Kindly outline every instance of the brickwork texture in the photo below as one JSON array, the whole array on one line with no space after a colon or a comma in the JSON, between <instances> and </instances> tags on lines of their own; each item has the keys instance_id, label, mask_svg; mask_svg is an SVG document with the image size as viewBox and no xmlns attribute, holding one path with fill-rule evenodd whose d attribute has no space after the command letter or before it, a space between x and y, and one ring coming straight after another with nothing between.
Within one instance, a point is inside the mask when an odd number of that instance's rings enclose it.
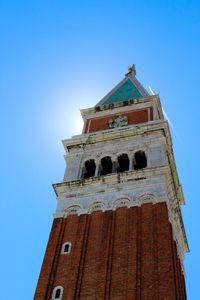
<instances>
[{"instance_id":1,"label":"brickwork texture","mask_svg":"<svg viewBox=\"0 0 200 300\"><path fill-rule=\"evenodd\" d=\"M186 300L185 283L179 259L177 255L176 245L173 239L171 225L168 219L168 211L165 203L161 203L153 204L144 204L140 207L130 207L132 208L121 207L114 211L95 211L91 214L79 215L71 215L66 218L59 218L54 220L47 247L35 295L34 300L51 300L53 289L57 286L64 287L63 300L81 299L86 300L101 299L123 300L127 299L134 300ZM61 254L61 247L64 242L72 242L71 252L68 254Z\"/></svg>"}]
</instances>

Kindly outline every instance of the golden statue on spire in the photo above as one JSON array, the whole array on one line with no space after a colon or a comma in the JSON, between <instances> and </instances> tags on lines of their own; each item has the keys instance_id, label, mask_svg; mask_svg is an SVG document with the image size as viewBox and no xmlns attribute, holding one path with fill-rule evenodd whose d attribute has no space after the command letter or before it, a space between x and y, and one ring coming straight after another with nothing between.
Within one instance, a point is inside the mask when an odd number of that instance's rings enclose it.
<instances>
[{"instance_id":1,"label":"golden statue on spire","mask_svg":"<svg viewBox=\"0 0 200 300\"><path fill-rule=\"evenodd\" d=\"M128 69L129 73L132 73L133 75L137 75L136 74L135 64L133 64L131 68L129 65Z\"/></svg>"}]
</instances>

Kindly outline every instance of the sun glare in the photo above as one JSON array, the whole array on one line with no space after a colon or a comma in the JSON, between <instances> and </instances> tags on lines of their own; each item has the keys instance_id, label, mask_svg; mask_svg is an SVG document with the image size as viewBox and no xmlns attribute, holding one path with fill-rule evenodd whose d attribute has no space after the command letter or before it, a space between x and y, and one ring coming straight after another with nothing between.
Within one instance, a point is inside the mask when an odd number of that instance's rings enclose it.
<instances>
[{"instance_id":1,"label":"sun glare","mask_svg":"<svg viewBox=\"0 0 200 300\"><path fill-rule=\"evenodd\" d=\"M84 123L82 118L80 112L78 112L74 119L74 126L75 134L81 134L82 132Z\"/></svg>"}]
</instances>

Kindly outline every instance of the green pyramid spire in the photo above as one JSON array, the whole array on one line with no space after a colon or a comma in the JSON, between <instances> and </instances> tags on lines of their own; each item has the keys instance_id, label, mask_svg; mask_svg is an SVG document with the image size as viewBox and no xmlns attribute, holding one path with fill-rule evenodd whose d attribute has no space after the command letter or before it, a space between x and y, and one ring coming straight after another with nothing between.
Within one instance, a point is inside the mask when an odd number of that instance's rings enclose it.
<instances>
[{"instance_id":1,"label":"green pyramid spire","mask_svg":"<svg viewBox=\"0 0 200 300\"><path fill-rule=\"evenodd\" d=\"M102 100L98 102L96 106L103 105L126 101L133 99L149 96L148 92L143 87L136 78L136 74L135 65L132 65L133 66L128 68L129 73L125 74L125 78L106 95Z\"/></svg>"},{"instance_id":2,"label":"green pyramid spire","mask_svg":"<svg viewBox=\"0 0 200 300\"><path fill-rule=\"evenodd\" d=\"M139 98L143 96L141 94L138 90L129 78L110 96L103 104L104 105L118 102L125 101L135 98Z\"/></svg>"}]
</instances>

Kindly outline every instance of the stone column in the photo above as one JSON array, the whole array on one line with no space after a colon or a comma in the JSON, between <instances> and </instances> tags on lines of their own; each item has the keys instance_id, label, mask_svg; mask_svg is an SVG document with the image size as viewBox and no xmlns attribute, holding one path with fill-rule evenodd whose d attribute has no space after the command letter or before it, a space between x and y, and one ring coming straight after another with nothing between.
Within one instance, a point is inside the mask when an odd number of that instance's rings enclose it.
<instances>
[{"instance_id":1,"label":"stone column","mask_svg":"<svg viewBox=\"0 0 200 300\"><path fill-rule=\"evenodd\" d=\"M83 179L83 176L86 171L85 167L83 164L80 168L78 177L79 179Z\"/></svg>"},{"instance_id":2,"label":"stone column","mask_svg":"<svg viewBox=\"0 0 200 300\"><path fill-rule=\"evenodd\" d=\"M129 171L132 171L133 169L133 157L130 157L129 160Z\"/></svg>"},{"instance_id":3,"label":"stone column","mask_svg":"<svg viewBox=\"0 0 200 300\"><path fill-rule=\"evenodd\" d=\"M112 158L112 173L116 173L117 171L117 158Z\"/></svg>"},{"instance_id":4,"label":"stone column","mask_svg":"<svg viewBox=\"0 0 200 300\"><path fill-rule=\"evenodd\" d=\"M95 176L94 174L95 177L99 175L99 161L95 161L96 167L95 172Z\"/></svg>"}]
</instances>

